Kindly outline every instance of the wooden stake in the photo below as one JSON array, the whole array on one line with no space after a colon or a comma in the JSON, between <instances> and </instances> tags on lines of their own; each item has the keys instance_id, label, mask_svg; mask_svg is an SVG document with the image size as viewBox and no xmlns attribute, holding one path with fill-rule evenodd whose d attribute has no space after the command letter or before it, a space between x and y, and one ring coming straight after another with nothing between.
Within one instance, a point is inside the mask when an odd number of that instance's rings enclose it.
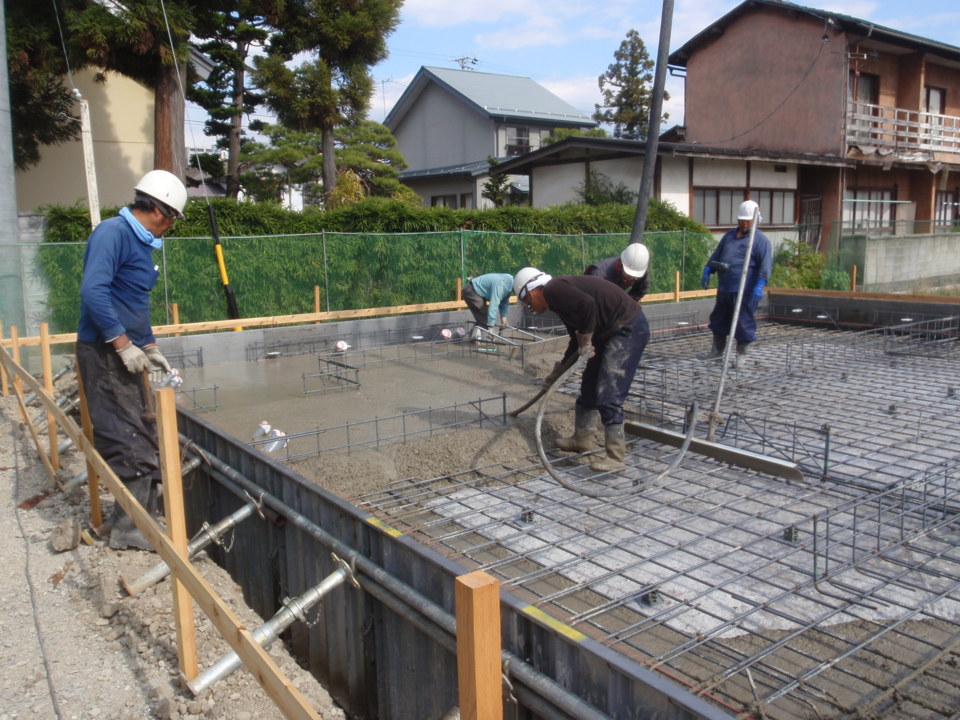
<instances>
[{"instance_id":1,"label":"wooden stake","mask_svg":"<svg viewBox=\"0 0 960 720\"><path fill-rule=\"evenodd\" d=\"M499 583L496 579L481 570L457 577L455 585L455 594L457 625L457 647L460 717L464 720L502 720L503 703L500 662L501 652L501 637Z\"/></svg>"},{"instance_id":2,"label":"wooden stake","mask_svg":"<svg viewBox=\"0 0 960 720\"><path fill-rule=\"evenodd\" d=\"M53 397L54 389L50 346L49 339L49 328L47 323L41 323L40 328L42 365L45 389ZM50 450L49 454L51 464L54 470L60 469L56 419L48 410L47 415Z\"/></svg>"},{"instance_id":3,"label":"wooden stake","mask_svg":"<svg viewBox=\"0 0 960 720\"><path fill-rule=\"evenodd\" d=\"M8 397L8 392L7 374L2 363L0 363L0 393L2 393L2 397ZM2 321L0 321L0 341L3 337Z\"/></svg>"},{"instance_id":4,"label":"wooden stake","mask_svg":"<svg viewBox=\"0 0 960 720\"><path fill-rule=\"evenodd\" d=\"M91 522L94 528L99 528L103 522L99 491L99 478L95 467L87 457L86 466L88 477L88 486L90 498ZM76 364L76 371L80 401L81 426L84 436L92 447L94 443L94 436L92 424L89 414L83 381L78 363Z\"/></svg>"},{"instance_id":5,"label":"wooden stake","mask_svg":"<svg viewBox=\"0 0 960 720\"><path fill-rule=\"evenodd\" d=\"M674 302L680 302L681 283L680 272L676 270L674 281Z\"/></svg>"},{"instance_id":6,"label":"wooden stake","mask_svg":"<svg viewBox=\"0 0 960 720\"><path fill-rule=\"evenodd\" d=\"M857 265L853 265L851 269L850 282L851 280L850 291L852 292L856 292L857 280Z\"/></svg>"},{"instance_id":7,"label":"wooden stake","mask_svg":"<svg viewBox=\"0 0 960 720\"><path fill-rule=\"evenodd\" d=\"M171 388L161 388L156 391L154 406L157 412L157 420L160 464L162 473L164 504L168 536L174 548L183 561L187 562L189 557L184 508L176 409L175 391ZM180 581L173 577L172 584L174 615L177 637L178 655L182 687L187 688L186 682L194 679L199 675L194 621L193 602L190 594Z\"/></svg>"},{"instance_id":8,"label":"wooden stake","mask_svg":"<svg viewBox=\"0 0 960 720\"><path fill-rule=\"evenodd\" d=\"M174 302L175 303L171 303L171 309L173 324L175 325L179 325L179 310L178 303ZM174 337L179 337L181 333L174 333Z\"/></svg>"},{"instance_id":9,"label":"wooden stake","mask_svg":"<svg viewBox=\"0 0 960 720\"><path fill-rule=\"evenodd\" d=\"M456 284L455 295L457 301L462 301L462 279L458 277L456 280Z\"/></svg>"},{"instance_id":10,"label":"wooden stake","mask_svg":"<svg viewBox=\"0 0 960 720\"><path fill-rule=\"evenodd\" d=\"M17 326L11 326L10 330L11 336L11 353L13 361L17 365L21 364L19 339L19 335ZM14 379L14 388L19 398L23 396L23 383L20 377L16 376ZM21 420L26 422L27 418L25 410L21 402L20 411Z\"/></svg>"},{"instance_id":11,"label":"wooden stake","mask_svg":"<svg viewBox=\"0 0 960 720\"><path fill-rule=\"evenodd\" d=\"M314 312L319 314L321 311L321 299L320 286L315 284L314 289ZM316 324L320 324L320 321L316 321L315 325Z\"/></svg>"}]
</instances>

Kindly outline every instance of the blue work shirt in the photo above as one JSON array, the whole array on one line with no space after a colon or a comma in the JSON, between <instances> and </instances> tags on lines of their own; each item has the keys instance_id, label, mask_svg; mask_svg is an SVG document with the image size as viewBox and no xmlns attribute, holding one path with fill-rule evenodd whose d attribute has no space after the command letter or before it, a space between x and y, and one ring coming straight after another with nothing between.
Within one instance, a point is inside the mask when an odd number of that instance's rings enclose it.
<instances>
[{"instance_id":1,"label":"blue work shirt","mask_svg":"<svg viewBox=\"0 0 960 720\"><path fill-rule=\"evenodd\" d=\"M509 299L512 293L514 279L512 275L503 273L489 273L473 278L470 282L475 292L489 302L487 320L487 327L496 327L498 323L498 317L507 317L509 310Z\"/></svg>"},{"instance_id":2,"label":"blue work shirt","mask_svg":"<svg viewBox=\"0 0 960 720\"><path fill-rule=\"evenodd\" d=\"M134 344L141 347L155 342L150 319L150 293L160 275L153 261L153 248L139 240L126 220L120 216L102 221L87 240L80 297L81 302L78 340L88 342L111 340L125 333Z\"/></svg>"},{"instance_id":3,"label":"blue work shirt","mask_svg":"<svg viewBox=\"0 0 960 720\"><path fill-rule=\"evenodd\" d=\"M718 273L718 292L737 292L739 288L740 278L744 265L749 237L749 233L738 239L737 229L735 228L724 234L708 261L718 261L729 264L731 270L722 274ZM755 235L745 287L745 293L748 297L752 292L758 278L769 280L772 268L773 255L771 241L757 228Z\"/></svg>"}]
</instances>

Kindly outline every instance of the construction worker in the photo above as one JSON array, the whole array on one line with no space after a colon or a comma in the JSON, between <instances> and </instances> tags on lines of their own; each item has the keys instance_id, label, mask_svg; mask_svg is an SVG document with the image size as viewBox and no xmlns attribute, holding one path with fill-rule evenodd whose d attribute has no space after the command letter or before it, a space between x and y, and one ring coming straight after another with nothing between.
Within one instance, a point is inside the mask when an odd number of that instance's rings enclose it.
<instances>
[{"instance_id":1,"label":"construction worker","mask_svg":"<svg viewBox=\"0 0 960 720\"><path fill-rule=\"evenodd\" d=\"M629 296L638 301L649 292L649 279L647 271L649 262L649 253L647 247L640 243L632 243L617 257L606 258L588 266L583 274L603 278L616 284L627 292Z\"/></svg>"},{"instance_id":2,"label":"construction worker","mask_svg":"<svg viewBox=\"0 0 960 720\"><path fill-rule=\"evenodd\" d=\"M746 200L739 206L737 227L725 233L705 266L702 277L702 288L707 290L711 273L718 272L718 288L715 304L709 320L709 326L713 335L713 344L709 353L700 357L707 359L719 358L723 355L730 330L741 277L744 266L751 227L758 205L753 200ZM761 299L772 268L772 247L768 238L757 228L755 235L737 325L735 329L736 351L738 356L745 356L749 344L755 340L756 332L755 311ZM761 218L757 215L758 225Z\"/></svg>"},{"instance_id":3,"label":"construction worker","mask_svg":"<svg viewBox=\"0 0 960 720\"><path fill-rule=\"evenodd\" d=\"M509 308L509 301L514 279L512 275L503 273L489 273L470 279L462 288L462 296L475 320L475 326L471 333L471 340L476 341L481 339L483 329L492 329L494 333L498 327L506 327Z\"/></svg>"},{"instance_id":4,"label":"construction worker","mask_svg":"<svg viewBox=\"0 0 960 720\"><path fill-rule=\"evenodd\" d=\"M576 353L590 355L582 374L580 393L575 405L575 430L573 436L558 440L557 447L565 451L586 452L597 448L592 439L598 414L604 427L606 458L592 463L590 468L601 473L624 468L625 446L623 405L650 335L648 323L640 306L625 293L604 279L585 275L553 277L528 266L516 274L514 287L517 298L538 315L551 309L567 328L571 339L562 358L556 364L544 384L551 384L560 376L564 362Z\"/></svg>"},{"instance_id":5,"label":"construction worker","mask_svg":"<svg viewBox=\"0 0 960 720\"><path fill-rule=\"evenodd\" d=\"M142 381L145 370L153 381L162 381L172 368L158 349L150 321L150 293L159 275L152 253L163 246L161 238L183 214L188 192L175 175L156 169L144 175L134 189L134 201L117 216L100 223L89 237L85 252L76 356L93 430L95 448L134 497L150 513L159 517L157 486L161 480L156 425L143 415L147 412L146 395L150 388ZM137 548L152 551L152 546L117 501L108 526L110 547L116 549Z\"/></svg>"}]
</instances>

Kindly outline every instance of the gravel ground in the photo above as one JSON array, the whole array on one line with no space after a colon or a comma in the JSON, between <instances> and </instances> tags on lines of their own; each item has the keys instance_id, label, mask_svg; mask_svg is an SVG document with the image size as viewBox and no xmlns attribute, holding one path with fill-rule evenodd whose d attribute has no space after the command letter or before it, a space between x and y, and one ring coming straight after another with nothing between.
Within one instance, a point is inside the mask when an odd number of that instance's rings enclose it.
<instances>
[{"instance_id":1,"label":"gravel ground","mask_svg":"<svg viewBox=\"0 0 960 720\"><path fill-rule=\"evenodd\" d=\"M196 699L179 685L170 581L164 581L135 598L124 595L119 578L134 579L157 562L157 555L134 550L111 551L102 541L75 543L80 531L89 527L89 507L85 488L70 494L57 492L37 456L29 431L20 421L16 397L0 398L0 563L0 608L0 720L92 719L107 720L214 718L278 720L283 716L252 676L243 668ZM270 651L276 662L325 720L338 720L345 716L324 688L277 643ZM251 631L263 621L245 605L240 589L216 564L201 560L195 565ZM196 609L197 641L201 670L230 650L211 623ZM71 477L84 468L83 458L70 449L61 459L63 477ZM109 514L113 498L103 496L104 516ZM31 415L42 415L30 407Z\"/></svg>"}]
</instances>

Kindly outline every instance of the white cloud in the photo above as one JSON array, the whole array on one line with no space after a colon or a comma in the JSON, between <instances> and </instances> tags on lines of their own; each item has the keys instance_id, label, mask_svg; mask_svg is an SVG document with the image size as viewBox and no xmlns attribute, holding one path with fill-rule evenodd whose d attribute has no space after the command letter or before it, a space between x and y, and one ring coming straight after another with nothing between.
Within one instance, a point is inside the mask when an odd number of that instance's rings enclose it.
<instances>
[{"instance_id":1,"label":"white cloud","mask_svg":"<svg viewBox=\"0 0 960 720\"><path fill-rule=\"evenodd\" d=\"M538 83L579 110L591 116L595 108L595 104L599 102L600 96L596 75L577 75L563 78L553 78L537 79Z\"/></svg>"}]
</instances>

